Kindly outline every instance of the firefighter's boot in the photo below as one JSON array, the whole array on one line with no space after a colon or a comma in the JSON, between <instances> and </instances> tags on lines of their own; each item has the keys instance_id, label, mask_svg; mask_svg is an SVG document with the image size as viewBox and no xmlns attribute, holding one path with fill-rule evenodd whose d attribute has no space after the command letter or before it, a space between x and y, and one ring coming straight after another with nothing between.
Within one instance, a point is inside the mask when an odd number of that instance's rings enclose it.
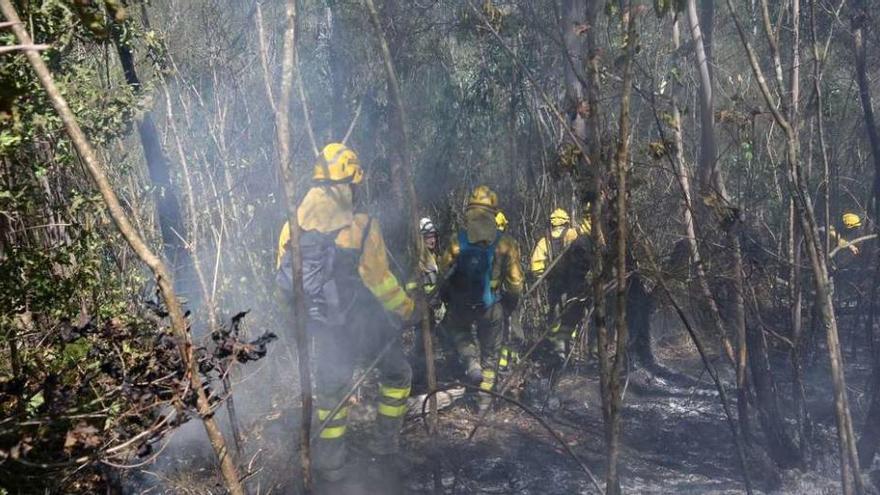
<instances>
[{"instance_id":1,"label":"firefighter's boot","mask_svg":"<svg viewBox=\"0 0 880 495\"><path fill-rule=\"evenodd\" d=\"M495 384L496 374L495 370L490 368L482 369L482 380L480 384L480 389L483 391L489 391L493 390ZM492 402L492 395L485 392L480 392L478 396L478 409L481 414L489 408Z\"/></svg>"},{"instance_id":2,"label":"firefighter's boot","mask_svg":"<svg viewBox=\"0 0 880 495\"><path fill-rule=\"evenodd\" d=\"M347 427L347 418L350 407L346 406L338 411L334 417L321 432L314 446L314 453L313 466L318 477L329 482L340 482L345 476L345 469L347 453L345 438ZM323 423L329 416L331 410L318 407L318 425Z\"/></svg>"},{"instance_id":3,"label":"firefighter's boot","mask_svg":"<svg viewBox=\"0 0 880 495\"><path fill-rule=\"evenodd\" d=\"M511 348L504 344L501 349L499 360L499 373L505 374L509 371L512 363L512 355Z\"/></svg>"},{"instance_id":4,"label":"firefighter's boot","mask_svg":"<svg viewBox=\"0 0 880 495\"><path fill-rule=\"evenodd\" d=\"M407 402L411 390L409 386L405 387L392 387L380 384L380 397L377 412L376 426L373 437L369 445L370 452L378 456L385 456L398 454L400 447L400 432L408 409Z\"/></svg>"},{"instance_id":5,"label":"firefighter's boot","mask_svg":"<svg viewBox=\"0 0 880 495\"><path fill-rule=\"evenodd\" d=\"M476 358L468 358L466 364L467 368L466 372L468 380L473 384L480 384L484 378L483 374L483 370L479 362Z\"/></svg>"}]
</instances>

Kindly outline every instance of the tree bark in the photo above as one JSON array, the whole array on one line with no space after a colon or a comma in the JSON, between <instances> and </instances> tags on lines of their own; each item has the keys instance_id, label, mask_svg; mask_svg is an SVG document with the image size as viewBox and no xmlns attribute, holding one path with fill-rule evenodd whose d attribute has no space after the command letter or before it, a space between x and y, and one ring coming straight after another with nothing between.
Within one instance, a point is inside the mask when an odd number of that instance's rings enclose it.
<instances>
[{"instance_id":1,"label":"tree bark","mask_svg":"<svg viewBox=\"0 0 880 495\"><path fill-rule=\"evenodd\" d=\"M699 191L704 198L727 198L716 159L717 153L714 126L713 84L696 6L695 0L687 0L687 6L689 27L696 50L696 58L700 81L700 148L697 172ZM696 213L707 210L693 201L683 163L679 179L685 195L692 198L687 206L686 219L690 217L688 229L688 239L691 251L691 256L697 271L699 285L716 329L720 335L723 349L729 360L736 366L737 360L719 309L717 302L710 285L699 250L694 216L699 216L705 223L709 221L708 215Z\"/></svg>"},{"instance_id":2,"label":"tree bark","mask_svg":"<svg viewBox=\"0 0 880 495\"><path fill-rule=\"evenodd\" d=\"M790 354L793 372L793 395L797 416L801 456L806 456L809 448L810 417L807 409L801 353L803 330L803 294L801 270L802 255L800 231L798 227L796 213L793 202L789 205L789 247L788 251L789 275L790 322L792 346Z\"/></svg>"},{"instance_id":3,"label":"tree bark","mask_svg":"<svg viewBox=\"0 0 880 495\"><path fill-rule=\"evenodd\" d=\"M715 0L701 0L699 12L699 20L703 41L710 79L714 84L714 30L715 8Z\"/></svg>"},{"instance_id":4,"label":"tree bark","mask_svg":"<svg viewBox=\"0 0 880 495\"><path fill-rule=\"evenodd\" d=\"M752 381L754 385L759 420L766 440L768 453L777 465L784 469L790 469L800 464L799 452L787 431L783 415L778 400L778 392L772 373L765 336L761 330L754 325L750 325L747 330L748 345L750 350L748 357L750 365Z\"/></svg>"},{"instance_id":5,"label":"tree bark","mask_svg":"<svg viewBox=\"0 0 880 495\"><path fill-rule=\"evenodd\" d=\"M659 368L652 349L651 334L651 317L654 307L654 298L647 292L644 279L637 271L630 276L627 294L627 308L626 312L627 322L631 337L631 349L634 360L638 365L650 370Z\"/></svg>"},{"instance_id":6,"label":"tree bark","mask_svg":"<svg viewBox=\"0 0 880 495\"><path fill-rule=\"evenodd\" d=\"M418 231L419 219L419 212L413 177L413 170L410 153L409 129L399 82L386 36L373 0L365 0L373 24L380 42L388 86L395 108L395 123L394 130L396 131L399 157L398 168L393 174L398 190L405 192L402 206L404 211L410 212L407 218L409 226L406 230L410 233L411 261L411 274L420 273L419 263L424 241ZM431 394L429 425L432 433L437 423L437 404L435 391L437 387L433 346L433 339L429 312L426 311L421 320L421 326L426 366L426 376L428 384L428 393ZM423 301L418 301L416 307L424 307L424 292L415 290L414 297Z\"/></svg>"},{"instance_id":7,"label":"tree bark","mask_svg":"<svg viewBox=\"0 0 880 495\"><path fill-rule=\"evenodd\" d=\"M740 241L735 233L728 233L728 243L732 248L734 259L734 273L733 280L735 299L735 323L737 342L736 366L737 396L738 413L744 438L747 443L751 441L751 432L748 405L749 400L747 374L746 370L749 354L749 349L754 347L748 345L746 315L744 299L744 270L741 245Z\"/></svg>"},{"instance_id":8,"label":"tree bark","mask_svg":"<svg viewBox=\"0 0 880 495\"><path fill-rule=\"evenodd\" d=\"M187 378L196 397L196 405L210 442L217 456L226 488L234 495L244 495L244 490L239 478L237 469L228 451L223 435L214 418L212 407L202 381L198 361L193 354L193 348L185 315L173 287L173 279L164 262L153 253L131 223L108 179L105 167L80 127L73 113L59 91L49 70L37 51L26 51L26 56L64 125L65 129L91 177L96 185L115 225L134 252L152 270L165 303L177 341L182 361L187 367ZM0 0L0 11L7 20L13 23L11 28L21 44L29 46L32 42L10 0Z\"/></svg>"},{"instance_id":9,"label":"tree bark","mask_svg":"<svg viewBox=\"0 0 880 495\"><path fill-rule=\"evenodd\" d=\"M587 100L586 76L585 76L587 49L587 41L580 31L586 19L588 2L575 0L565 0L563 7L562 26L565 49L566 62L564 66L565 96L566 101L562 109L569 120L569 126L580 141L585 143L587 139L587 117L589 113L589 104ZM579 157L580 166L584 166L589 157ZM593 29L593 26L587 26L586 29Z\"/></svg>"},{"instance_id":10,"label":"tree bark","mask_svg":"<svg viewBox=\"0 0 880 495\"><path fill-rule=\"evenodd\" d=\"M700 147L698 173L700 193L704 196L720 195L723 199L727 197L720 175L720 170L716 159L717 155L717 147L715 137L713 86L706 45L700 24L700 20L696 6L696 0L687 0L687 15L692 38L695 46L697 66L700 83Z\"/></svg>"},{"instance_id":11,"label":"tree bark","mask_svg":"<svg viewBox=\"0 0 880 495\"><path fill-rule=\"evenodd\" d=\"M289 114L296 56L296 25L297 19L296 0L286 0L286 27L284 37L282 57L282 77L275 121L280 170L283 180L284 191L286 196L287 216L291 234L289 245L292 261L293 309L294 338L296 342L302 407L299 444L299 453L305 493L310 493L312 488L311 469L310 436L312 416L312 389L308 339L306 333L306 316L307 312L302 281L302 256L300 246L300 237L301 233L297 217L297 177L302 176L294 170L290 145L291 130L289 120Z\"/></svg>"},{"instance_id":12,"label":"tree bark","mask_svg":"<svg viewBox=\"0 0 880 495\"><path fill-rule=\"evenodd\" d=\"M636 26L636 13L632 8L632 2L625 2L622 23L626 37L621 102L614 166L616 193L614 210L616 227L614 231L615 235L614 262L616 285L616 344L613 359L610 354L610 340L607 335L599 345L604 348L601 353L600 370L603 376L601 380L607 454L606 495L617 495L621 494L619 466L621 445L622 378L626 370L628 335L627 310L627 174L630 157L630 140L631 128L630 117L634 59L638 42Z\"/></svg>"}]
</instances>

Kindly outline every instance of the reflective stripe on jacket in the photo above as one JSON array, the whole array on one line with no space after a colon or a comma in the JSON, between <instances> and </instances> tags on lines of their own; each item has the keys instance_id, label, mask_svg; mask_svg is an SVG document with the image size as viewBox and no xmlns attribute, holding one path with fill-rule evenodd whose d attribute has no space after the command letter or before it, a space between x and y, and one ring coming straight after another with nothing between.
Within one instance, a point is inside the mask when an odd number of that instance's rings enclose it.
<instances>
[{"instance_id":1,"label":"reflective stripe on jacket","mask_svg":"<svg viewBox=\"0 0 880 495\"><path fill-rule=\"evenodd\" d=\"M530 271L536 275L541 275L547 267L550 261L551 251L551 245L554 242L549 242L546 236L539 240L532 252L530 260ZM565 226L552 228L551 233L552 239L557 240L562 239L562 249L566 248L578 238L578 232L573 228ZM553 251L552 256L557 257L562 253Z\"/></svg>"},{"instance_id":2,"label":"reflective stripe on jacket","mask_svg":"<svg viewBox=\"0 0 880 495\"><path fill-rule=\"evenodd\" d=\"M386 248L378 220L369 218L367 214L352 214L350 210L351 206L350 186L345 183L312 188L301 203L298 212L298 219L302 228L327 233L338 231L334 242L339 249L361 252L357 264L357 272L364 285L387 311L395 313L403 319L409 319L415 305L391 271L386 253ZM286 222L277 241L279 249L276 262L278 266L290 239L290 229ZM368 225L370 231L364 232ZM344 222L350 218L350 222Z\"/></svg>"}]
</instances>

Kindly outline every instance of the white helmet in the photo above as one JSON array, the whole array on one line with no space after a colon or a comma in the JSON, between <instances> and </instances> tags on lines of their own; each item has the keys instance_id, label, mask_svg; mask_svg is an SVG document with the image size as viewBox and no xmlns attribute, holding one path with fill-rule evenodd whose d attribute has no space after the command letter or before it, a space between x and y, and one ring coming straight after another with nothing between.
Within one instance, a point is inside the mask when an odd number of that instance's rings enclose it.
<instances>
[{"instance_id":1,"label":"white helmet","mask_svg":"<svg viewBox=\"0 0 880 495\"><path fill-rule=\"evenodd\" d=\"M437 230L432 220L429 217L425 217L420 220L419 225L420 233L424 236L431 234L436 234Z\"/></svg>"}]
</instances>

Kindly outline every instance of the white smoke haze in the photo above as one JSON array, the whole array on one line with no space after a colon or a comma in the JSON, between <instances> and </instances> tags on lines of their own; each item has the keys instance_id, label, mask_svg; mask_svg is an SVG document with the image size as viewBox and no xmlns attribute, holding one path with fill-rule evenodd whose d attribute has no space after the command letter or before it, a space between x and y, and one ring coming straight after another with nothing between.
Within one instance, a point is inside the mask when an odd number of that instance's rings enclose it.
<instances>
[{"instance_id":1,"label":"white smoke haze","mask_svg":"<svg viewBox=\"0 0 880 495\"><path fill-rule=\"evenodd\" d=\"M276 100L280 68L280 50L284 19L282 2L261 2L267 74L262 70L256 3L228 1L196 1L183 3L171 0L153 2L149 8L151 22L162 30L171 66L155 89L156 111L167 155L175 165L175 183L188 228L194 224L199 233L187 232L202 274L201 281L192 267L182 267L177 274L177 287L193 312L193 334L196 340L210 346L209 299L221 324L240 311L251 311L244 319L244 341L270 330L278 336L265 359L230 372L235 410L243 439L243 451L237 461L243 472L251 470L249 486L288 494L298 482L296 449L300 408L296 356L290 320L276 293L274 268L277 237L286 214L277 167L273 113L265 81ZM381 90L368 93L354 87L362 75L351 74L338 115L329 113L326 70L330 36L349 36L342 32L345 20L317 3L300 11L300 67L312 108L311 119L319 144L341 139L338 131L348 129L359 101L364 105L350 143L358 152L369 177L362 199L368 210L392 224L401 220L392 195L387 194L390 170L379 134L386 130ZM219 482L212 450L199 423L191 420L170 436L158 461L128 478L129 490L206 493L216 490ZM308 183L314 157L307 137L302 106L297 98L292 114L293 144L301 194ZM231 450L235 445L225 404L216 412ZM188 200L192 200L196 218L192 219ZM397 262L406 265L408 261L398 256Z\"/></svg>"},{"instance_id":2,"label":"white smoke haze","mask_svg":"<svg viewBox=\"0 0 880 495\"><path fill-rule=\"evenodd\" d=\"M193 335L210 346L209 301L222 324L241 311L249 311L242 326L247 341L269 330L278 336L265 359L231 370L232 396L244 445L237 461L251 493L296 493L301 478L296 450L300 416L299 380L291 322L275 287L275 260L278 235L285 218L285 200L278 171L273 104L278 97L285 2L221 0L152 0L146 10L168 49L168 71L151 88L157 121L188 227L196 224L195 252L204 280L191 267L179 270L177 284L193 313ZM421 216L431 216L440 229L442 245L461 226L464 201L470 188L484 182L496 189L525 256L546 232L547 214L555 207L564 207L578 220L586 214L576 177L557 166L564 139L553 114L505 54L475 29L457 1L399 2L388 1L387 14L400 22L389 26L410 120ZM318 147L342 138L361 104L362 110L348 144L357 152L367 175L358 199L362 207L381 221L399 281L408 279L405 237L409 215L400 209L391 174L396 155L389 125L393 115L372 29L359 2L306 0L300 3L298 32L299 65ZM681 322L663 306L653 313L651 336L659 359L688 385L635 372L626 400L624 445L639 453L625 458L632 475L624 477L624 490L633 493L740 493L741 483L718 399ZM499 412L476 442L465 442L473 416L457 408L444 417L437 440L425 436L421 419L409 421L404 430L405 481L388 480L387 494L403 486L413 493L429 492L439 485L443 493L593 493L580 470L538 425L511 407ZM135 493L222 493L214 455L198 420L179 427L154 463L126 475L126 490ZM541 408L594 472L601 473L605 463L597 364L587 357L560 382L555 406ZM679 199L666 191L667 173L637 162L646 185L634 193L632 215L650 231L638 234L656 240L658 253L671 255L680 237ZM561 78L565 58L535 41L556 36L556 22L535 17L517 49L545 85ZM816 453L818 467L806 473L790 471L767 484L777 493L831 493L839 468L830 449ZM291 128L300 199L308 184L314 157L301 101L294 90ZM372 376L355 396L350 431L358 459L370 432L376 381ZM525 325L539 333L546 324L535 300L526 304ZM236 450L226 404L216 410L230 449ZM633 110L647 129L652 123L646 103L637 103ZM524 17L544 2L523 2L510 10ZM824 375L808 379L812 391L831 390ZM825 423L815 434L833 446L833 431ZM555 99L564 100L562 87L546 88ZM262 55L257 7L261 16L265 51ZM688 310L698 314L705 309L689 299ZM188 211L187 197L192 198L196 219ZM440 378L448 383L460 377L445 375ZM722 360L714 348L711 358Z\"/></svg>"}]
</instances>

